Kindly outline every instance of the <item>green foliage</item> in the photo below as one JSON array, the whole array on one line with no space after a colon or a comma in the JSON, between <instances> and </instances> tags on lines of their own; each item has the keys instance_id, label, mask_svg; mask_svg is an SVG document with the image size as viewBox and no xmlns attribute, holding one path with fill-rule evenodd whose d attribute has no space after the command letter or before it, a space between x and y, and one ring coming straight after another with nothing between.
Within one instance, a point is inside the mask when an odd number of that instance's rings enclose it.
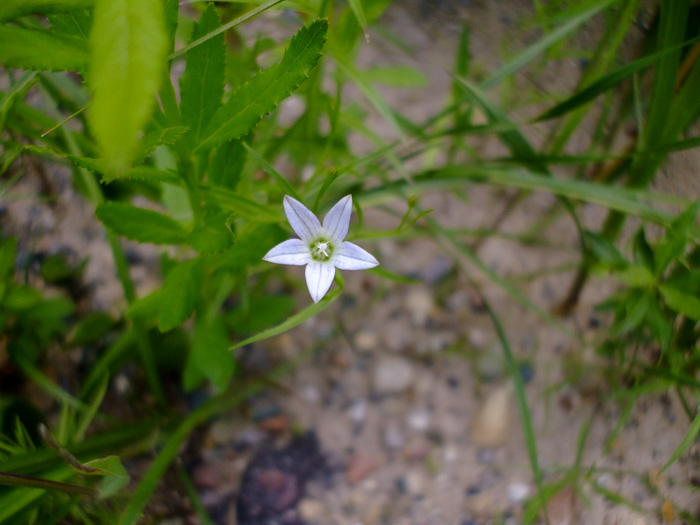
<instances>
[{"instance_id":1,"label":"green foliage","mask_svg":"<svg viewBox=\"0 0 700 525\"><path fill-rule=\"evenodd\" d=\"M473 267L525 310L570 336L572 330L479 255L479 241L496 236L533 247L546 241L545 226L563 210L575 225L581 250L579 273L561 311L572 305L590 273L614 280L618 287L599 307L613 315L605 337L597 344L622 383L649 390L673 386L698 398L700 295L700 231L696 225L700 204L660 194L649 186L669 153L698 146L698 138L682 136L700 115L700 64L690 50L699 43L695 32L679 30L692 21L690 1L662 2L656 26L633 59L620 52L641 5L637 0L590 0L580 3L537 3L536 22L543 34L484 74L478 56L471 56L469 30L464 26L455 56L453 83L442 112L411 122L403 108L393 107L381 86L405 89L430 87L432 80L416 69L398 65L364 69L356 57L389 1L307 2L256 1L254 10L221 2L196 3L183 10L177 0L5 0L0 3L0 64L25 71L7 75L7 88L0 93L0 174L0 195L21 176L30 155L67 165L106 233L126 300L108 311L86 311L80 298L85 260L72 264L67 257L44 253L37 273L20 243L10 237L0 242L0 342L23 377L53 400L61 413L44 414L18 395L0 403L0 453L5 474L27 474L31 481L0 493L0 508L16 523L42 520L136 524L166 470L196 426L247 398L257 387L236 362L237 349L288 332L332 305L344 290L342 277L320 303L302 303L287 291L300 284L299 274L283 272L261 261L269 249L290 236L281 201L288 194L324 213L340 197L351 193L358 221L349 234L363 239L426 236L447 252L469 281ZM550 498L569 484L579 490L594 470L581 465L590 419L581 430L575 464L559 479L548 479L539 460L531 402L503 321L482 297L503 349L513 384L527 452L539 493L526 504L524 522L534 522ZM422 194L444 190L466 199L475 184L511 190L498 221L478 233L477 242L465 242L466 231L441 224L439 214L420 206ZM578 85L568 93L530 93L515 77L525 67L530 77L553 60L584 57L588 60ZM272 8L295 11L303 22L289 42L264 34L251 41L236 27ZM522 234L498 233L499 225L530 191L556 196L551 213ZM139 403L135 430L102 405L116 373L132 372ZM49 346L85 354L87 372L68 388L43 371ZM160 254L162 281L146 292L132 281L131 265L142 253L122 239L153 245L143 253ZM143 449L156 451L155 459L132 493L124 494L129 475L117 455ZM582 50L567 41L585 24L602 13L605 33L594 48ZM186 416L177 411L187 391L210 392L213 385L218 393ZM696 440L700 423L689 404L689 431L664 468L678 460ZM44 447L36 429L43 420L58 420L56 434L63 446ZM594 205L610 213L601 229L594 231L585 223L582 205ZM386 213L396 224L379 232L363 221L367 207ZM384 260L371 277L413 285L414 276L400 275ZM397 140L387 140L373 128L368 110L381 118ZM636 127L636 137L625 151L616 151L621 129ZM635 505L593 482L591 489L628 507ZM537 115L552 127L530 129L520 115ZM633 238L620 239L626 218L638 221ZM480 145L484 136L500 143L498 157ZM86 495L84 508L66 500L60 492ZM354 141L359 137L373 150L357 159ZM293 93L291 117L275 109ZM400 49L408 49L399 37L377 31ZM122 497L124 512L114 517L113 496ZM349 103L343 97L354 89L365 100ZM61 292L46 294L30 277ZM156 446L147 436L157 428L160 437ZM583 138L572 155L571 136ZM522 107L536 98L536 111Z\"/></svg>"},{"instance_id":2,"label":"green foliage","mask_svg":"<svg viewBox=\"0 0 700 525\"><path fill-rule=\"evenodd\" d=\"M136 207L128 204L113 202L107 202L100 205L96 211L97 217L104 223L106 227L118 234L135 241L158 244L178 244L187 242L187 230L177 222L163 214L154 211Z\"/></svg>"},{"instance_id":3,"label":"green foliage","mask_svg":"<svg viewBox=\"0 0 700 525\"><path fill-rule=\"evenodd\" d=\"M260 119L274 109L280 102L286 98L305 80L320 58L328 27L328 21L318 20L298 32L292 40L281 62L259 73L250 81L231 94L228 101L215 112L201 139L197 149L210 148L228 140L240 138L250 132Z\"/></svg>"}]
</instances>

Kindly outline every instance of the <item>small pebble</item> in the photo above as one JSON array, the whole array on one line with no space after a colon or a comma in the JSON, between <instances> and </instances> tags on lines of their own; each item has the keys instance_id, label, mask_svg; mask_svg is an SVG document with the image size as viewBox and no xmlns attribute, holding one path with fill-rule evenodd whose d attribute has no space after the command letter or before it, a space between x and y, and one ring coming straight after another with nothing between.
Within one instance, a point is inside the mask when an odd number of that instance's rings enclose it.
<instances>
[{"instance_id":1,"label":"small pebble","mask_svg":"<svg viewBox=\"0 0 700 525\"><path fill-rule=\"evenodd\" d=\"M467 496L472 496L480 493L481 492L481 488L477 485L471 485L465 491Z\"/></svg>"},{"instance_id":2,"label":"small pebble","mask_svg":"<svg viewBox=\"0 0 700 525\"><path fill-rule=\"evenodd\" d=\"M355 454L349 460L345 471L346 479L350 484L355 484L363 480L379 467L381 463L379 459L375 457L359 454Z\"/></svg>"},{"instance_id":3,"label":"small pebble","mask_svg":"<svg viewBox=\"0 0 700 525\"><path fill-rule=\"evenodd\" d=\"M534 377L534 369L531 363L525 363L519 364L519 371L523 381L526 385L530 383Z\"/></svg>"},{"instance_id":4,"label":"small pebble","mask_svg":"<svg viewBox=\"0 0 700 525\"><path fill-rule=\"evenodd\" d=\"M350 418L353 423L358 424L363 423L367 416L368 409L368 405L367 401L363 399L360 399L353 402L348 409L348 413Z\"/></svg>"},{"instance_id":5,"label":"small pebble","mask_svg":"<svg viewBox=\"0 0 700 525\"><path fill-rule=\"evenodd\" d=\"M385 447L390 450L395 450L399 449L404 446L405 442L404 436L400 428L397 424L393 423L388 423L385 427L383 431L383 442Z\"/></svg>"},{"instance_id":6,"label":"small pebble","mask_svg":"<svg viewBox=\"0 0 700 525\"><path fill-rule=\"evenodd\" d=\"M481 349L485 347L488 341L488 337L486 333L483 329L479 328L470 328L467 335L467 340L471 349Z\"/></svg>"},{"instance_id":7,"label":"small pebble","mask_svg":"<svg viewBox=\"0 0 700 525\"><path fill-rule=\"evenodd\" d=\"M354 340L354 345L356 350L360 352L369 352L375 350L379 344L378 339L376 335L373 331L366 330L362 330L355 335Z\"/></svg>"},{"instance_id":8,"label":"small pebble","mask_svg":"<svg viewBox=\"0 0 700 525\"><path fill-rule=\"evenodd\" d=\"M424 326L427 322L434 305L433 297L429 290L422 288L418 288L410 291L405 300L405 305L411 316L412 322L417 326Z\"/></svg>"},{"instance_id":9,"label":"small pebble","mask_svg":"<svg viewBox=\"0 0 700 525\"><path fill-rule=\"evenodd\" d=\"M416 432L425 432L430 426L430 421L431 417L429 412L423 409L419 409L412 412L408 415L407 422L409 427Z\"/></svg>"},{"instance_id":10,"label":"small pebble","mask_svg":"<svg viewBox=\"0 0 700 525\"><path fill-rule=\"evenodd\" d=\"M372 383L374 390L379 394L392 394L401 393L408 389L412 383L414 378L414 370L411 362L403 358L395 356L381 358L373 370Z\"/></svg>"},{"instance_id":11,"label":"small pebble","mask_svg":"<svg viewBox=\"0 0 700 525\"><path fill-rule=\"evenodd\" d=\"M505 444L510 437L511 428L510 424L511 420L510 409L512 402L512 396L510 386L501 386L490 393L490 394L479 408L474 418L471 423L471 437L474 444L480 447L491 448L496 448Z\"/></svg>"},{"instance_id":12,"label":"small pebble","mask_svg":"<svg viewBox=\"0 0 700 525\"><path fill-rule=\"evenodd\" d=\"M288 428L289 424L289 420L286 414L279 414L261 421L258 424L259 428L262 430L274 433L278 433L282 432Z\"/></svg>"},{"instance_id":13,"label":"small pebble","mask_svg":"<svg viewBox=\"0 0 700 525\"><path fill-rule=\"evenodd\" d=\"M318 404L321 400L321 395L319 390L316 386L312 385L305 385L301 391L301 396L306 402L314 404Z\"/></svg>"},{"instance_id":14,"label":"small pebble","mask_svg":"<svg viewBox=\"0 0 700 525\"><path fill-rule=\"evenodd\" d=\"M420 473L416 471L411 471L405 476L406 488L408 493L414 496L420 495L424 491L425 485L425 477Z\"/></svg>"},{"instance_id":15,"label":"small pebble","mask_svg":"<svg viewBox=\"0 0 700 525\"><path fill-rule=\"evenodd\" d=\"M517 482L508 485L507 490L507 496L510 502L516 504L520 503L525 500L529 493L529 487L525 484Z\"/></svg>"},{"instance_id":16,"label":"small pebble","mask_svg":"<svg viewBox=\"0 0 700 525\"><path fill-rule=\"evenodd\" d=\"M299 514L304 521L309 521L313 522L322 518L326 515L326 509L322 503L313 499L305 498L299 502L298 507Z\"/></svg>"},{"instance_id":17,"label":"small pebble","mask_svg":"<svg viewBox=\"0 0 700 525\"><path fill-rule=\"evenodd\" d=\"M404 448L402 452L405 457L410 460L424 460L430 453L432 447L429 441L423 437L419 437L411 440Z\"/></svg>"}]
</instances>

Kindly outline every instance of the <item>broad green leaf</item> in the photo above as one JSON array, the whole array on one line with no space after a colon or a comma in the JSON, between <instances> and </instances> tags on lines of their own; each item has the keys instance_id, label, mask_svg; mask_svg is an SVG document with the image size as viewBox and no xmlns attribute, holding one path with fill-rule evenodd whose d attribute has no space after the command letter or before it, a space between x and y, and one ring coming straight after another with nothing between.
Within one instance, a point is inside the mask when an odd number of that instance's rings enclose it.
<instances>
[{"instance_id":1,"label":"broad green leaf","mask_svg":"<svg viewBox=\"0 0 700 525\"><path fill-rule=\"evenodd\" d=\"M230 341L222 321L219 317L209 322L205 319L199 319L196 326L189 360L186 367L195 367L220 390L225 390L233 374L235 367L234 359L228 348Z\"/></svg>"},{"instance_id":2,"label":"broad green leaf","mask_svg":"<svg viewBox=\"0 0 700 525\"><path fill-rule=\"evenodd\" d=\"M685 292L676 288L666 285L662 285L658 288L669 307L683 315L696 321L700 320L700 300L694 295Z\"/></svg>"},{"instance_id":3,"label":"broad green leaf","mask_svg":"<svg viewBox=\"0 0 700 525\"><path fill-rule=\"evenodd\" d=\"M329 24L326 20L318 20L307 27L303 27L293 38L281 62L263 70L247 83L231 94L227 103L216 112L203 134L198 149L211 148L225 141L238 138L246 134L257 125L259 121L297 88L308 76L319 60Z\"/></svg>"},{"instance_id":4,"label":"broad green leaf","mask_svg":"<svg viewBox=\"0 0 700 525\"><path fill-rule=\"evenodd\" d=\"M202 261L198 258L186 261L173 268L166 277L160 296L160 312L158 322L159 329L163 332L170 330L178 326L190 317L194 310L199 296L203 277Z\"/></svg>"},{"instance_id":5,"label":"broad green leaf","mask_svg":"<svg viewBox=\"0 0 700 525\"><path fill-rule=\"evenodd\" d=\"M97 217L112 231L129 239L145 243L162 244L181 244L187 242L188 232L178 223L169 217L154 211L136 207L128 204L112 202L105 202L97 207L96 212Z\"/></svg>"},{"instance_id":6,"label":"broad green leaf","mask_svg":"<svg viewBox=\"0 0 700 525\"><path fill-rule=\"evenodd\" d=\"M150 114L155 101L155 94L165 73L165 54L167 43L164 25L162 4L160 0L97 0L91 37L92 51L90 62L90 84L94 93L89 115L92 129L110 172L114 174L123 173L130 167L137 148L137 136Z\"/></svg>"},{"instance_id":7,"label":"broad green leaf","mask_svg":"<svg viewBox=\"0 0 700 525\"><path fill-rule=\"evenodd\" d=\"M3 0L0 4L0 24L29 14L45 14L68 11L75 9L92 7L93 0Z\"/></svg>"},{"instance_id":8,"label":"broad green leaf","mask_svg":"<svg viewBox=\"0 0 700 525\"><path fill-rule=\"evenodd\" d=\"M89 55L86 40L69 36L59 35L50 31L27 29L16 27L0 26L0 62L6 69L15 68L44 71L84 71L87 67L89 60Z\"/></svg>"},{"instance_id":9,"label":"broad green leaf","mask_svg":"<svg viewBox=\"0 0 700 525\"><path fill-rule=\"evenodd\" d=\"M324 310L329 306L338 298L344 287L344 282L340 279L336 273L336 282L339 286L332 290L320 301L312 304L298 313L288 318L287 320L276 326L263 331L242 341L237 343L229 348L231 351L243 346L281 334L295 327Z\"/></svg>"},{"instance_id":10,"label":"broad green leaf","mask_svg":"<svg viewBox=\"0 0 700 525\"><path fill-rule=\"evenodd\" d=\"M186 60L186 69L180 80L181 103L180 107L183 123L191 128L190 137L193 144L197 145L202 130L206 128L214 114L220 107L224 91L225 55L224 35L220 34L188 52ZM219 28L221 24L214 4L209 4L203 13L198 23L194 25L191 41L195 41L210 32Z\"/></svg>"}]
</instances>

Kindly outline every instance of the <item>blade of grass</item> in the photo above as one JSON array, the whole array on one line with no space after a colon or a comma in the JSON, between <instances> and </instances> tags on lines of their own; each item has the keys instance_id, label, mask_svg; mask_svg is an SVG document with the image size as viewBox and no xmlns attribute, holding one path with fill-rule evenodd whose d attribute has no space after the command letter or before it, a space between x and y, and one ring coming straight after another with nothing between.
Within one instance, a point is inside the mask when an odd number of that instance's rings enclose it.
<instances>
[{"instance_id":1,"label":"blade of grass","mask_svg":"<svg viewBox=\"0 0 700 525\"><path fill-rule=\"evenodd\" d=\"M700 413L697 413L686 434L683 440L664 466L662 467L661 472L665 471L683 455L693 444L700 431Z\"/></svg>"},{"instance_id":2,"label":"blade of grass","mask_svg":"<svg viewBox=\"0 0 700 525\"><path fill-rule=\"evenodd\" d=\"M272 0L264 4L233 20L225 24L219 28L190 43L190 44L171 54L167 58L167 60L172 60L184 55L189 51L216 36L227 31L232 28L237 26L256 16L270 8L282 2L284 0Z\"/></svg>"},{"instance_id":3,"label":"blade of grass","mask_svg":"<svg viewBox=\"0 0 700 525\"><path fill-rule=\"evenodd\" d=\"M241 143L254 160L260 165L264 172L270 176L276 181L286 194L291 196L300 201L303 202L302 198L296 191L292 185L287 181L285 177L281 174L256 151L249 145L245 142Z\"/></svg>"},{"instance_id":4,"label":"blade of grass","mask_svg":"<svg viewBox=\"0 0 700 525\"><path fill-rule=\"evenodd\" d=\"M480 84L480 87L485 90L494 87L506 78L508 78L521 68L539 56L547 49L562 39L575 34L575 29L607 7L612 4L614 0L603 0L605 1L590 2L574 12L569 20L527 48L510 61L504 65Z\"/></svg>"},{"instance_id":5,"label":"blade of grass","mask_svg":"<svg viewBox=\"0 0 700 525\"><path fill-rule=\"evenodd\" d=\"M306 320L314 316L327 308L338 298L344 287L344 282L340 276L336 273L336 280L338 287L326 295L326 297L317 303L312 304L280 324L256 334L244 340L233 345L228 349L231 351L246 345L278 335L291 329L297 326Z\"/></svg>"}]
</instances>

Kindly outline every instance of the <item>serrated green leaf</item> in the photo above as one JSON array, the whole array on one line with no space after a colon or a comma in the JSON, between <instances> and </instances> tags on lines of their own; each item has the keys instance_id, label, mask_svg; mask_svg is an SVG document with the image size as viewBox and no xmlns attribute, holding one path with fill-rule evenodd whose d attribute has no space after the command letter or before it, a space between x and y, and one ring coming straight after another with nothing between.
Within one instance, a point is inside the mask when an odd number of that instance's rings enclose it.
<instances>
[{"instance_id":1,"label":"serrated green leaf","mask_svg":"<svg viewBox=\"0 0 700 525\"><path fill-rule=\"evenodd\" d=\"M167 41L164 25L162 4L160 0L99 0L95 8L93 28L91 34L92 53L90 59L90 83L94 94L89 115L91 127L110 172L116 174L124 172L130 167L136 150L137 136L150 114L155 101L154 95L165 73L165 56Z\"/></svg>"},{"instance_id":2,"label":"serrated green leaf","mask_svg":"<svg viewBox=\"0 0 700 525\"><path fill-rule=\"evenodd\" d=\"M186 366L196 368L220 390L225 390L235 370L235 361L228 349L230 341L223 324L220 318L216 318L210 322L204 319L199 319L196 326L189 359Z\"/></svg>"},{"instance_id":3,"label":"serrated green leaf","mask_svg":"<svg viewBox=\"0 0 700 525\"><path fill-rule=\"evenodd\" d=\"M170 330L178 326L190 317L195 309L203 278L202 262L199 258L186 261L173 268L168 274L165 280L160 297L160 312L158 322L159 329L163 332Z\"/></svg>"},{"instance_id":4,"label":"serrated green leaf","mask_svg":"<svg viewBox=\"0 0 700 525\"><path fill-rule=\"evenodd\" d=\"M225 141L241 137L255 127L259 121L297 88L308 76L319 60L326 37L328 22L324 20L318 20L307 27L303 27L293 38L281 62L262 71L231 95L227 103L216 112L206 130L197 149L211 148Z\"/></svg>"},{"instance_id":5,"label":"serrated green leaf","mask_svg":"<svg viewBox=\"0 0 700 525\"><path fill-rule=\"evenodd\" d=\"M700 300L695 296L673 287L666 285L661 285L659 289L667 305L674 310L679 313L694 320L700 320Z\"/></svg>"},{"instance_id":6,"label":"serrated green leaf","mask_svg":"<svg viewBox=\"0 0 700 525\"><path fill-rule=\"evenodd\" d=\"M190 235L190 243L200 254L214 254L223 252L232 247L234 243L234 235L227 226L228 214L224 213L209 213L204 219L203 223L195 227Z\"/></svg>"},{"instance_id":7,"label":"serrated green leaf","mask_svg":"<svg viewBox=\"0 0 700 525\"><path fill-rule=\"evenodd\" d=\"M175 143L185 133L190 129L186 126L172 126L174 127L160 128L147 134L139 140L136 150L134 163L139 163L143 161L151 155L158 146L165 145L170 145Z\"/></svg>"},{"instance_id":8,"label":"serrated green leaf","mask_svg":"<svg viewBox=\"0 0 700 525\"><path fill-rule=\"evenodd\" d=\"M54 150L44 147L29 145L25 149L37 154L45 154L58 156L69 160L76 166L87 170L93 173L102 174L102 182L110 182L114 180L137 180L147 182L166 182L174 184L181 184L181 179L173 172L162 170L148 166L139 165L116 176L108 176L109 169L104 160L95 158L77 156Z\"/></svg>"},{"instance_id":9,"label":"serrated green leaf","mask_svg":"<svg viewBox=\"0 0 700 525\"><path fill-rule=\"evenodd\" d=\"M229 189L230 190L235 190L248 157L246 149L244 148L242 140L233 140L221 144L217 149L211 164L208 174L208 179L211 184Z\"/></svg>"},{"instance_id":10,"label":"serrated green leaf","mask_svg":"<svg viewBox=\"0 0 700 525\"><path fill-rule=\"evenodd\" d=\"M209 123L214 114L220 107L224 91L225 51L224 34L222 33L208 40L201 45L189 51L186 58L186 69L180 80L181 103L180 107L183 123L191 128L190 137L194 145L198 144L201 132ZM196 41L203 36L219 28L221 24L214 4L209 4L203 13L198 23L194 25L190 42Z\"/></svg>"},{"instance_id":11,"label":"serrated green leaf","mask_svg":"<svg viewBox=\"0 0 700 525\"><path fill-rule=\"evenodd\" d=\"M15 68L43 71L83 71L87 68L89 57L86 40L74 37L61 35L48 31L5 26L0 26L0 62L6 69Z\"/></svg>"},{"instance_id":12,"label":"serrated green leaf","mask_svg":"<svg viewBox=\"0 0 700 525\"><path fill-rule=\"evenodd\" d=\"M187 242L188 232L178 223L169 217L154 211L136 207L128 204L112 202L106 202L97 207L96 212L97 217L112 231L129 239L140 242L158 244L181 244Z\"/></svg>"},{"instance_id":13,"label":"serrated green leaf","mask_svg":"<svg viewBox=\"0 0 700 525\"><path fill-rule=\"evenodd\" d=\"M93 0L4 0L0 5L0 23L2 23L24 16L36 13L39 14L45 14L68 11L75 9L92 7Z\"/></svg>"}]
</instances>

